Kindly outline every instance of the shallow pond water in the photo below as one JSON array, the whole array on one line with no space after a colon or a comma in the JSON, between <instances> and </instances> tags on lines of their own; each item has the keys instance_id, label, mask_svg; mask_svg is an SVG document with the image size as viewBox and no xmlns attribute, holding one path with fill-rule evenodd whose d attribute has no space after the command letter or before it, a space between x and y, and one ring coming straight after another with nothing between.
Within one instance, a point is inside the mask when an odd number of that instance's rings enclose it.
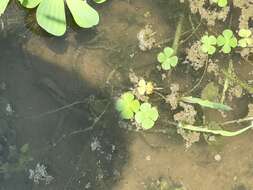
<instances>
[{"instance_id":1,"label":"shallow pond water","mask_svg":"<svg viewBox=\"0 0 253 190\"><path fill-rule=\"evenodd\" d=\"M178 110L172 110L162 98L170 93L171 84L176 83L180 85L180 90L186 94L190 91L192 96L200 96L202 89L211 82L218 84L222 93L222 86L219 82L220 76L206 74L206 67L195 71L186 60L186 50L207 31L216 34L230 24L234 30L238 21L232 19L239 14L236 9L229 12L236 15L214 27L207 27L199 16L191 14L187 3L183 4L176 0L109 0L108 2L97 7L101 17L99 26L89 30L78 29L69 19L69 29L63 37L57 38L44 33L37 27L33 14L13 5L2 20L5 24L0 35L0 103L0 143L0 190L38 190L42 189L57 190L138 190L173 190L177 188L189 190L241 190L253 188L253 164L252 131L250 130L238 136L217 138L217 143L207 143L204 137L187 149L184 141L170 121ZM131 122L122 122L115 109L114 103L121 93L130 90L133 86L129 79L130 70L141 77L154 82L162 89L150 97L150 101L157 107L160 114L154 128L149 131L137 131L131 128L124 128L125 124L131 126ZM225 100L234 110L225 115L219 111L196 108L199 113L196 117L196 123L201 124L203 115L207 122L222 122L246 117L248 113L248 104L252 103L252 95L244 89L241 97ZM156 56L164 47L172 45L176 31L182 15L184 19L178 51L180 64L171 72L165 72L158 70ZM239 78L244 81L252 81L252 59L248 65L236 53L230 56L217 56L218 65L231 59L239 63L233 65ZM141 50L137 36L147 25L151 26L155 39L155 46L145 52ZM34 177L38 168L42 169L45 165L46 174L38 179ZM231 128L244 127L249 123L243 123ZM14 7L16 11L10 11Z\"/></svg>"}]
</instances>

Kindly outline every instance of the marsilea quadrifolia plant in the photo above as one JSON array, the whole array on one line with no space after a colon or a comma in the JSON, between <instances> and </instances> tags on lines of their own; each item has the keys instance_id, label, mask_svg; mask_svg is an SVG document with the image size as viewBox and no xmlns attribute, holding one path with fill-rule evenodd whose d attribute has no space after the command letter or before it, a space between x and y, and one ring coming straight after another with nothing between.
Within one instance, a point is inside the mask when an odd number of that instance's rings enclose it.
<instances>
[{"instance_id":1,"label":"marsilea quadrifolia plant","mask_svg":"<svg viewBox=\"0 0 253 190\"><path fill-rule=\"evenodd\" d=\"M67 5L77 25L83 28L89 28L94 26L99 23L99 16L96 10L89 5L86 0L18 0L23 7L30 9L37 7L36 14L36 18L39 25L45 30L49 33L56 36L62 36L66 31L66 21L65 8L65 4ZM0 17L2 13L3 14L10 0L0 0ZM97 3L102 3L107 0L92 0Z\"/></svg>"}]
</instances>

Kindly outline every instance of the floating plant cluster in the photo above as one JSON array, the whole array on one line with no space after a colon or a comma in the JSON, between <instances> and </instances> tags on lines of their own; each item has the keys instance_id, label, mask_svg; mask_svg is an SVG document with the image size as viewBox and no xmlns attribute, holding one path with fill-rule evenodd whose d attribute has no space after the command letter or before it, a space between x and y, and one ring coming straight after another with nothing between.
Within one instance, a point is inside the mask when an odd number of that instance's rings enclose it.
<instances>
[{"instance_id":1,"label":"floating plant cluster","mask_svg":"<svg viewBox=\"0 0 253 190\"><path fill-rule=\"evenodd\" d=\"M237 30L227 28L220 32L208 30L208 34L206 31L199 32L197 27L193 28L193 33L184 40L180 41L183 25L181 16L176 29L173 45L164 47L162 51L158 52L156 59L159 64L158 68L162 75L162 81L173 75L173 72L182 72L175 69L179 64L182 71L184 64L180 61L185 58L177 56L185 51L181 45L194 36L198 38L193 43L193 47L186 51L187 55L185 63L193 64L196 71L203 69L203 73L197 84L187 91L180 91L178 87L174 91L174 86L180 86L176 84L170 84L170 94L166 90L168 87L155 88L152 81L147 82L142 78L134 77L136 80L130 80L136 86L130 91L124 92L116 102L116 107L122 119L130 120L132 124L145 130L153 128L159 116L159 106L155 107L151 103L154 96L159 96L163 102L169 104L170 108L169 112L174 114L174 121L168 121L168 118L163 119L166 125L168 124L173 125L177 128L177 132L187 141L187 148L194 142L200 140L199 135L203 134L206 140L213 139L217 136L224 136L228 137L238 135L252 128L253 128L253 119L248 117L240 119L239 122L251 121L250 125L244 128L233 131L227 130L222 127L238 122L237 120L220 123L214 121L211 123L205 120L205 115L200 117L201 114L205 114L206 110L216 110L226 117L226 114L232 111L234 106L226 105L233 95L236 97L241 97L244 91L252 96L253 92L253 87L247 83L239 79L235 73L232 53L236 53L251 49L253 45L252 29L248 26ZM226 19L232 5L226 0L213 0L209 1L201 0L197 3L190 0L190 8L193 13L200 13L201 17L208 17L212 12L206 7L211 6L213 12L217 11L221 13L216 15L219 20ZM216 78L213 82L209 82L202 90L201 95L193 92L200 87L200 83L202 83L206 73L213 73ZM223 56L227 61L222 65L229 65L225 69L217 64ZM214 24L217 19L214 18L211 25L207 19L207 27ZM204 25L204 21L200 21L199 25ZM222 92L218 86L222 87ZM202 34L195 35L197 32ZM163 124L160 127L164 129ZM162 48L157 46L154 48ZM217 79L219 83L216 85ZM225 16L220 16L225 13ZM152 34L157 33L152 31ZM151 38L154 39L154 34ZM155 47L152 46L149 50ZM242 58L247 60L247 57Z\"/></svg>"},{"instance_id":2,"label":"floating plant cluster","mask_svg":"<svg viewBox=\"0 0 253 190\"><path fill-rule=\"evenodd\" d=\"M38 23L44 30L53 35L58 36L62 36L66 31L66 24L65 5L65 1L76 23L79 27L86 28L91 28L99 23L99 16L96 10L91 7L86 1L80 0L65 0L67 1L61 0L54 0L50 1L46 0L19 0L20 4L25 8L32 9L37 7L36 14L36 18ZM10 0L0 0L0 16L5 10ZM102 3L107 0L92 0L97 3Z\"/></svg>"}]
</instances>

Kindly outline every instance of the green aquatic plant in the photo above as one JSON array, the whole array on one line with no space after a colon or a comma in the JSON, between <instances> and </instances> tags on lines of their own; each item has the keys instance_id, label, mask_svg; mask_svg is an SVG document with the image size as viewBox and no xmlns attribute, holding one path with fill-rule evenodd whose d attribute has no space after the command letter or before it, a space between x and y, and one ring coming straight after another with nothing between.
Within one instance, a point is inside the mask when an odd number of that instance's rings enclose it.
<instances>
[{"instance_id":1,"label":"green aquatic plant","mask_svg":"<svg viewBox=\"0 0 253 190\"><path fill-rule=\"evenodd\" d=\"M222 46L222 51L227 54L231 52L231 49L236 47L237 45L237 40L233 33L234 32L228 29L227 29L223 31L222 35L219 35L217 39L217 44L218 46Z\"/></svg>"},{"instance_id":2,"label":"green aquatic plant","mask_svg":"<svg viewBox=\"0 0 253 190\"><path fill-rule=\"evenodd\" d=\"M135 113L139 110L140 106L139 100L135 99L134 95L130 92L125 92L127 93L122 94L120 98L117 100L116 105L116 110L120 112L121 117L124 119L132 119L134 117L134 113Z\"/></svg>"},{"instance_id":3,"label":"green aquatic plant","mask_svg":"<svg viewBox=\"0 0 253 190\"><path fill-rule=\"evenodd\" d=\"M99 16L96 10L91 7L86 1L80 0L65 0L67 1L61 0L18 0L23 7L31 9L38 6L36 13L36 18L38 23L44 30L53 35L58 36L62 36L66 31L66 26L65 5L65 1L77 25L83 28L89 28L94 26L98 24L99 20ZM10 0L1 0L0 5L0 16L4 11L9 1ZM105 2L107 0L94 0L94 2L99 3Z\"/></svg>"},{"instance_id":4,"label":"green aquatic plant","mask_svg":"<svg viewBox=\"0 0 253 190\"><path fill-rule=\"evenodd\" d=\"M135 118L136 122L141 125L142 128L146 130L149 129L150 129L154 126L155 122L158 118L159 114L156 108L151 106L151 104L149 103L142 103L140 107L140 110L136 113Z\"/></svg>"},{"instance_id":5,"label":"green aquatic plant","mask_svg":"<svg viewBox=\"0 0 253 190\"><path fill-rule=\"evenodd\" d=\"M16 151L16 148L12 148L9 154L10 154L9 157L15 157L15 162L6 162L1 165L0 166L0 173L4 173L7 174L19 172L25 170L31 161L33 161L33 159L30 155L29 150L29 144L25 144L18 150L20 151Z\"/></svg>"},{"instance_id":6,"label":"green aquatic plant","mask_svg":"<svg viewBox=\"0 0 253 190\"><path fill-rule=\"evenodd\" d=\"M1 0L0 3L0 17L1 15L2 14L3 14L9 2L9 0Z\"/></svg>"},{"instance_id":7,"label":"green aquatic plant","mask_svg":"<svg viewBox=\"0 0 253 190\"><path fill-rule=\"evenodd\" d=\"M238 33L238 34L241 38L238 42L238 44L239 46L244 48L249 46L253 45L253 41L252 34L251 30L247 29L240 29Z\"/></svg>"},{"instance_id":8,"label":"green aquatic plant","mask_svg":"<svg viewBox=\"0 0 253 190\"><path fill-rule=\"evenodd\" d=\"M220 129L209 129L204 127L206 126L197 126L189 125L181 123L180 124L179 122L178 127L181 128L192 131L199 132L208 133L216 135L220 135L222 136L229 137L236 136L248 130L253 128L253 123L247 127L244 128L236 131L228 131Z\"/></svg>"},{"instance_id":9,"label":"green aquatic plant","mask_svg":"<svg viewBox=\"0 0 253 190\"><path fill-rule=\"evenodd\" d=\"M185 102L195 104L199 104L200 106L210 108L219 110L228 111L232 110L232 108L226 105L219 103L212 102L208 100L202 100L204 99L189 96L187 97L182 97L181 100Z\"/></svg>"},{"instance_id":10,"label":"green aquatic plant","mask_svg":"<svg viewBox=\"0 0 253 190\"><path fill-rule=\"evenodd\" d=\"M208 36L209 35L205 35L201 38L202 46L201 44L201 49L204 53L208 53L210 55L214 54L216 50L215 44L216 46L217 41L216 37L212 35Z\"/></svg>"},{"instance_id":11,"label":"green aquatic plant","mask_svg":"<svg viewBox=\"0 0 253 190\"><path fill-rule=\"evenodd\" d=\"M226 0L212 0L213 2L218 4L219 7L226 7L228 3L228 1Z\"/></svg>"},{"instance_id":12,"label":"green aquatic plant","mask_svg":"<svg viewBox=\"0 0 253 190\"><path fill-rule=\"evenodd\" d=\"M178 61L178 57L174 55L174 50L172 48L168 47L164 48L163 52L160 52L157 57L157 59L161 64L162 69L165 70L169 70L172 68L170 67L175 67L177 65Z\"/></svg>"}]
</instances>

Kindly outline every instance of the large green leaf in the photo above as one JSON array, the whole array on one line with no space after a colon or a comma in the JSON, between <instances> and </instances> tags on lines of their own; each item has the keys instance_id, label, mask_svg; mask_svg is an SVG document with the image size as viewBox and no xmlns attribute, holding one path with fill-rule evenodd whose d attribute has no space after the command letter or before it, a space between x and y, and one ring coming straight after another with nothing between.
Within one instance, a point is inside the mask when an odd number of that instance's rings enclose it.
<instances>
[{"instance_id":1,"label":"large green leaf","mask_svg":"<svg viewBox=\"0 0 253 190\"><path fill-rule=\"evenodd\" d=\"M212 102L207 100L204 100L202 99L189 96L190 97L182 97L182 101L189 103L198 104L203 107L207 107L209 108L221 110L225 111L229 111L233 109L232 108L226 105L219 103Z\"/></svg>"},{"instance_id":2,"label":"large green leaf","mask_svg":"<svg viewBox=\"0 0 253 190\"><path fill-rule=\"evenodd\" d=\"M0 0L0 17L1 15L2 14L3 14L8 4L9 0Z\"/></svg>"},{"instance_id":3,"label":"large green leaf","mask_svg":"<svg viewBox=\"0 0 253 190\"><path fill-rule=\"evenodd\" d=\"M68 6L72 14L75 21L80 27L87 28L93 27L93 26L98 24L99 20L99 16L96 10L94 9L84 1L82 0L66 0Z\"/></svg>"},{"instance_id":4,"label":"large green leaf","mask_svg":"<svg viewBox=\"0 0 253 190\"><path fill-rule=\"evenodd\" d=\"M64 34L66 30L66 20L65 15L64 0L42 0L38 7L36 14L36 18L39 25L48 32L56 36L60 36Z\"/></svg>"},{"instance_id":5,"label":"large green leaf","mask_svg":"<svg viewBox=\"0 0 253 190\"><path fill-rule=\"evenodd\" d=\"M23 6L27 8L34 8L43 0L18 0L21 4Z\"/></svg>"}]
</instances>

